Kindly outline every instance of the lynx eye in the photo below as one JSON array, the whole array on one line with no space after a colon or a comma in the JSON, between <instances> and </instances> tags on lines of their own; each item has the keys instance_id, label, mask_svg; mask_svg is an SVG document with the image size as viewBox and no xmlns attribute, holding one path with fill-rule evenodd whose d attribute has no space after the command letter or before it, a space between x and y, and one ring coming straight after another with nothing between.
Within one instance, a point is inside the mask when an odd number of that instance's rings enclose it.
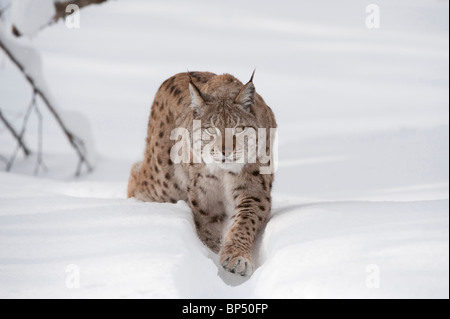
<instances>
[{"instance_id":1,"label":"lynx eye","mask_svg":"<svg viewBox=\"0 0 450 319\"><path fill-rule=\"evenodd\" d=\"M235 133L242 133L243 132L245 128L243 126L239 126L235 128Z\"/></svg>"},{"instance_id":2,"label":"lynx eye","mask_svg":"<svg viewBox=\"0 0 450 319\"><path fill-rule=\"evenodd\" d=\"M207 127L207 132L212 135L216 134L216 129L213 127L209 127L208 129Z\"/></svg>"}]
</instances>

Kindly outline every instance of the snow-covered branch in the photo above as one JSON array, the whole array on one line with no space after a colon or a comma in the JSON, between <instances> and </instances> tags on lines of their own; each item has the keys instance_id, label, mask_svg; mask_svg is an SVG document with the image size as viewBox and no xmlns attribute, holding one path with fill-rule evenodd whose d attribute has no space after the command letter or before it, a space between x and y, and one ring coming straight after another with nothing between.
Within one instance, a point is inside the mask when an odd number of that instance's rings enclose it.
<instances>
[{"instance_id":1,"label":"snow-covered branch","mask_svg":"<svg viewBox=\"0 0 450 319\"><path fill-rule=\"evenodd\" d=\"M51 99L41 74L40 65L40 55L32 46L27 46L13 38L8 38L7 34L0 29L0 47L14 64L18 67L33 89L34 93L40 97L56 120L79 157L79 165L76 174L79 175L83 164L86 166L88 171L92 171L93 166L88 159L87 150L83 141L78 136L68 129L67 125L65 124L54 103Z\"/></svg>"},{"instance_id":2,"label":"snow-covered branch","mask_svg":"<svg viewBox=\"0 0 450 319\"><path fill-rule=\"evenodd\" d=\"M8 16L3 13L0 17L0 48L24 76L32 88L34 97L38 95L61 128L79 158L79 162L76 175L80 175L82 167L85 166L89 172L93 170L93 152L90 144L91 139L87 130L84 119L79 119L74 126L73 115L70 119L65 112L59 108L53 99L44 79L42 70L41 57L39 53L27 37L18 38L13 36L11 25L16 25L22 33L30 37L37 33L41 28L50 22L58 11L54 6L78 2L76 1L69 1L43 0L38 2L30 0L23 0L19 2L11 2L7 0L0 0L0 4L6 4L12 10ZM25 153L29 152L23 143L22 136L13 133L14 137ZM8 127L6 118L1 113L1 121L4 122L9 131L14 132L12 125ZM81 1L79 5L84 6L90 3L96 3L99 1ZM40 116L39 110L35 107L35 112Z\"/></svg>"},{"instance_id":3,"label":"snow-covered branch","mask_svg":"<svg viewBox=\"0 0 450 319\"><path fill-rule=\"evenodd\" d=\"M100 4L107 1L108 0L72 0L70 1L59 0L55 1L55 5L56 13L53 18L54 21L57 21L62 18L65 18L66 16L71 14L71 12L67 12L66 9L70 4L74 4L78 6L80 9L89 5L96 4Z\"/></svg>"},{"instance_id":4,"label":"snow-covered branch","mask_svg":"<svg viewBox=\"0 0 450 319\"><path fill-rule=\"evenodd\" d=\"M42 13L37 14L38 19L34 19L35 24L30 31L29 27L30 25L30 21L23 21L20 17L21 15L29 18L29 15L23 15L25 10L20 10L18 14L15 14L20 18L14 19L18 22L12 25L12 31L15 36L21 36L24 34L29 35L33 35L43 28L56 22L59 20L64 18L73 13L72 11L68 11L67 9L69 5L76 5L80 9L89 5L96 4L100 4L108 0L42 0L37 3L37 1L24 0L23 8L29 8L32 6L34 12L38 11Z\"/></svg>"}]
</instances>

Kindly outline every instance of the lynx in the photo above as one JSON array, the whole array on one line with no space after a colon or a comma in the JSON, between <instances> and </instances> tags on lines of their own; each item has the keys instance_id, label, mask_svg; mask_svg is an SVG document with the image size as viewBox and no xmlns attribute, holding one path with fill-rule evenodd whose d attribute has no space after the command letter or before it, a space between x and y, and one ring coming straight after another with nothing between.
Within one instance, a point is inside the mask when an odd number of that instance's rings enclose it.
<instances>
[{"instance_id":1,"label":"lynx","mask_svg":"<svg viewBox=\"0 0 450 319\"><path fill-rule=\"evenodd\" d=\"M159 89L153 103L149 120L144 160L133 165L128 184L128 196L142 201L175 203L180 200L185 201L191 208L197 233L202 242L214 252L219 254L221 264L227 271L245 276L251 275L254 270L252 255L255 239L258 233L266 223L271 209L271 191L274 176L273 172L262 174L261 169L273 164L273 156L270 147L269 134L266 134L265 154L270 151L269 160L264 164L259 158L254 161L249 161L244 157L251 152L244 150L251 138L237 138L251 131L258 132L260 128L267 130L276 128L276 121L272 111L256 91L253 82L253 75L248 83L244 85L230 74L217 75L207 72L187 72L175 75L164 82ZM176 163L173 155L178 155L174 148L180 141L173 136L175 131L180 128L193 135L200 129L202 140L202 147L209 145L208 155L214 160L208 162L195 160L190 148L189 162ZM231 142L224 140L230 131L232 135ZM201 123L196 129L194 123Z\"/></svg>"}]
</instances>

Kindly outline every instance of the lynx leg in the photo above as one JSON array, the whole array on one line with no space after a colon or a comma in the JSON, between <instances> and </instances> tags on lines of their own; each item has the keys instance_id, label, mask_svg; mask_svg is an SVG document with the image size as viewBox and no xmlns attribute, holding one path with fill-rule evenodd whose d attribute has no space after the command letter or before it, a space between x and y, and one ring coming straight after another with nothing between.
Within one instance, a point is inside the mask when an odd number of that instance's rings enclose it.
<instances>
[{"instance_id":1,"label":"lynx leg","mask_svg":"<svg viewBox=\"0 0 450 319\"><path fill-rule=\"evenodd\" d=\"M139 200L146 201L155 201L150 192L148 183L141 175L142 162L137 162L133 164L131 171L128 183L127 197L129 198L133 197Z\"/></svg>"},{"instance_id":2,"label":"lynx leg","mask_svg":"<svg viewBox=\"0 0 450 319\"><path fill-rule=\"evenodd\" d=\"M135 196L135 193L137 189L137 176L139 172L142 162L137 162L132 165L132 166L128 183L127 197L130 198Z\"/></svg>"},{"instance_id":3,"label":"lynx leg","mask_svg":"<svg viewBox=\"0 0 450 319\"><path fill-rule=\"evenodd\" d=\"M224 269L232 273L239 274L243 276L250 276L254 270L254 265L251 256L253 248L256 232L252 234L251 232L242 232L241 229L247 224L241 217L236 217L231 227L225 237L225 242L220 252L220 262Z\"/></svg>"},{"instance_id":4,"label":"lynx leg","mask_svg":"<svg viewBox=\"0 0 450 319\"><path fill-rule=\"evenodd\" d=\"M247 172L245 178L246 184L242 183L241 177L230 177L230 183L234 185L231 191L234 207L234 214L231 219L231 223L226 233L223 246L220 252L220 264L228 271L245 276L250 276L254 270L254 265L251 257L256 237L258 232L264 225L267 219L271 206L270 190L273 179L273 175L260 175L258 170ZM247 185L253 182L253 186L250 190Z\"/></svg>"}]
</instances>

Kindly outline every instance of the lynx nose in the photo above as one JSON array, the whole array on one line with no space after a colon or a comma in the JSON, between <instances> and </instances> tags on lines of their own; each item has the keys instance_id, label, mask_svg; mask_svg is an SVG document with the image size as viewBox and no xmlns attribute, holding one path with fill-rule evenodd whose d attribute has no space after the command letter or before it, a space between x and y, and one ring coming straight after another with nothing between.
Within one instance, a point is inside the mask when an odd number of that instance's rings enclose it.
<instances>
[{"instance_id":1,"label":"lynx nose","mask_svg":"<svg viewBox=\"0 0 450 319\"><path fill-rule=\"evenodd\" d=\"M227 157L231 155L233 151L224 147L222 147L222 152L223 156Z\"/></svg>"}]
</instances>

